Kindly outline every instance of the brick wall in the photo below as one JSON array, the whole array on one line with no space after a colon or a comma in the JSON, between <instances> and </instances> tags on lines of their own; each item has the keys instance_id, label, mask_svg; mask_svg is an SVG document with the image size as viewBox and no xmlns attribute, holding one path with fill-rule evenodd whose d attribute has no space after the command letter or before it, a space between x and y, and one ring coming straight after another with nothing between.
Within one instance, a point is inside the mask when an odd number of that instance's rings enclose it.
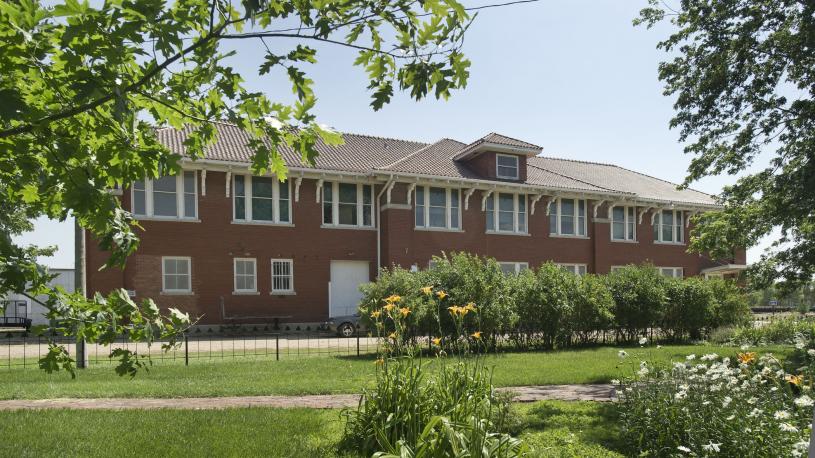
<instances>
[{"instance_id":1,"label":"brick wall","mask_svg":"<svg viewBox=\"0 0 815 458\"><path fill-rule=\"evenodd\" d=\"M97 270L107 258L92 241L88 241L88 290L105 292L118 287L135 290L138 298L151 297L162 307L176 306L201 318L200 324L273 322L276 316L281 322L322 322L328 317L328 286L331 260L369 261L371 279L376 277L376 230L322 228L321 204L316 202L316 180L304 179L299 192L299 202L293 202L292 227L232 224L232 202L225 195L225 173L208 171L205 196L199 195L199 222L142 221L141 246L124 269ZM481 211L482 191L476 191L469 197L469 209L465 211L462 192L462 232L414 230L414 211L407 204L407 184L397 184L391 192L391 204L381 211L381 265L426 266L431 257L442 252L467 251L509 262L527 262L532 268L546 261L587 264L588 272L607 273L611 266L647 262L666 267L682 267L686 276L696 275L703 268L715 265L707 257L686 253L686 245L654 245L649 213L637 226L637 243L611 241L606 206L600 208L596 219L592 217L593 201L587 206L588 238L556 237L549 235L549 221L543 199L536 204L535 215L528 214L529 235L486 234L486 215ZM190 256L192 261L192 295L162 295L161 256ZM233 295L233 260L236 256L257 258L258 295ZM272 258L294 259L294 295L270 295ZM736 262L744 263L744 250L739 250L734 257ZM122 203L129 208L129 193L125 192Z\"/></svg>"}]
</instances>

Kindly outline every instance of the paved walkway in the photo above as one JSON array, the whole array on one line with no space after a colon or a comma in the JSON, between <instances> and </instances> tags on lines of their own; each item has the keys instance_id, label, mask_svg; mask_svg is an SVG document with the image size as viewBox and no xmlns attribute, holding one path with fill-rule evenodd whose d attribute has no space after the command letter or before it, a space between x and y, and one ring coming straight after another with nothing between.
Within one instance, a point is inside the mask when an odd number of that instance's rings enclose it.
<instances>
[{"instance_id":1,"label":"paved walkway","mask_svg":"<svg viewBox=\"0 0 815 458\"><path fill-rule=\"evenodd\" d=\"M74 409L156 409L160 408L181 409L218 409L242 407L313 408L339 408L357 406L360 395L348 394L333 395L213 397L203 398L108 398L90 399L68 398L29 400L0 400L0 410L39 409L69 408ZM592 385L563 385L506 387L498 390L511 392L515 394L514 400L518 402L530 402L542 400L569 400L612 401L615 396L614 386L606 384L594 384Z\"/></svg>"}]
</instances>

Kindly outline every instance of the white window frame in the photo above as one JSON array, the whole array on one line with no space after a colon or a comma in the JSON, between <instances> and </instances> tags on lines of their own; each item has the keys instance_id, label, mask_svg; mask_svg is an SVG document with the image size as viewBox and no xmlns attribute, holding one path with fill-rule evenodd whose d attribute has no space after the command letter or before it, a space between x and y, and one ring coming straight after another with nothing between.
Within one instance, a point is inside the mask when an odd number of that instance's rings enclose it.
<instances>
[{"instance_id":1,"label":"white window frame","mask_svg":"<svg viewBox=\"0 0 815 458\"><path fill-rule=\"evenodd\" d=\"M273 220L254 220L252 216L252 183L253 175L243 174L236 174L232 176L232 196L231 200L232 208L232 222L240 224L258 224L281 225L293 225L292 196L289 180L284 183L274 177L271 177L273 182L272 200ZM239 198L235 184L236 180L240 176L244 177L244 208L245 214L243 219L239 219L235 216L237 210L234 199ZM288 194L289 198L287 200L289 221L280 221L280 185L288 186Z\"/></svg>"},{"instance_id":2,"label":"white window frame","mask_svg":"<svg viewBox=\"0 0 815 458\"><path fill-rule=\"evenodd\" d=\"M528 195L523 193L500 192L495 191L488 197L488 201L492 201L493 227L489 227L489 220L487 212L490 212L488 205L485 209L486 229L486 234L514 234L529 235L529 202ZM500 230L499 215L499 194L508 194L513 196L513 230ZM519 219L521 213L524 214L525 225L524 230L519 230ZM524 200L524 212L519 211L519 203L522 197Z\"/></svg>"},{"instance_id":3,"label":"white window frame","mask_svg":"<svg viewBox=\"0 0 815 458\"><path fill-rule=\"evenodd\" d=\"M666 277L671 278L676 278L680 279L684 278L684 269L681 267L667 267L661 266L656 268L658 269L660 274ZM671 270L672 275L666 275L665 270Z\"/></svg>"},{"instance_id":4,"label":"white window frame","mask_svg":"<svg viewBox=\"0 0 815 458\"><path fill-rule=\"evenodd\" d=\"M257 273L257 262L256 258L233 258L233 291L238 294L249 294L258 292ZM237 266L238 262L250 262L253 266L253 275L252 273L254 288L250 289L238 289L238 279ZM250 275L245 274L241 274L242 276L247 277Z\"/></svg>"},{"instance_id":5,"label":"white window frame","mask_svg":"<svg viewBox=\"0 0 815 458\"><path fill-rule=\"evenodd\" d=\"M656 233L656 237L654 237L654 243L663 244L684 245L685 236L684 231L685 216L683 210L659 210L654 219L654 226ZM672 240L663 240L663 225L662 221L664 212L671 212L673 215L672 234Z\"/></svg>"},{"instance_id":6,"label":"white window frame","mask_svg":"<svg viewBox=\"0 0 815 458\"><path fill-rule=\"evenodd\" d=\"M514 270L514 274L517 275L522 271L529 268L529 262L520 262L502 261L498 261L498 265L502 267L512 265ZM503 267L502 270L503 272Z\"/></svg>"},{"instance_id":7,"label":"white window frame","mask_svg":"<svg viewBox=\"0 0 815 458\"><path fill-rule=\"evenodd\" d=\"M162 256L161 259L162 287L162 293L179 294L187 294L192 293L192 268L191 257L187 256ZM168 289L166 286L166 275L168 275L165 271L165 260L170 260L177 261L182 260L187 262L188 271L187 275L189 288L185 289ZM181 275L179 274L170 274L173 275Z\"/></svg>"},{"instance_id":8,"label":"white window frame","mask_svg":"<svg viewBox=\"0 0 815 458\"><path fill-rule=\"evenodd\" d=\"M571 273L580 277L586 275L588 272L588 265L581 263L556 263L555 265L565 270L570 273ZM580 272L582 268L582 273Z\"/></svg>"},{"instance_id":9,"label":"white window frame","mask_svg":"<svg viewBox=\"0 0 815 458\"><path fill-rule=\"evenodd\" d=\"M279 259L271 259L270 264L271 270L270 274L271 278L271 290L270 294L276 295L295 294L294 277L294 263L292 259L277 258ZM289 264L289 289L275 289L275 279L274 264L277 262L284 262Z\"/></svg>"},{"instance_id":10,"label":"white window frame","mask_svg":"<svg viewBox=\"0 0 815 458\"><path fill-rule=\"evenodd\" d=\"M413 212L414 228L420 230L455 231L462 231L462 213L461 204L462 192L461 188L428 185L416 186L413 197L414 205ZM430 188L445 189L445 227L438 227L430 226ZM423 207L423 215L424 225L420 226L416 224L416 215L419 206ZM454 207L457 211L458 217L458 227L453 227L452 223L453 217L453 211ZM423 197L423 201L420 205L417 198L420 186L422 189ZM457 191L457 199L452 198L451 194L453 190ZM456 202L457 206L453 207L454 199Z\"/></svg>"},{"instance_id":11,"label":"white window frame","mask_svg":"<svg viewBox=\"0 0 815 458\"><path fill-rule=\"evenodd\" d=\"M353 183L337 181L325 181L319 190L321 199L321 227L358 228L372 228L376 227L376 205L375 186L371 183ZM357 224L339 224L339 183L356 185L356 200ZM364 206L364 186L370 186L371 194L370 198L371 204L371 224L367 225L363 224ZM331 188L332 198L331 202L332 206L332 223L325 223L325 196L324 189L327 184L332 184Z\"/></svg>"},{"instance_id":12,"label":"white window frame","mask_svg":"<svg viewBox=\"0 0 815 458\"><path fill-rule=\"evenodd\" d=\"M500 179L504 179L517 180L520 178L520 160L519 156L515 155L505 154L495 154L496 166L496 177ZM509 168L511 166L499 165L499 158L512 158L515 162L515 175L503 175L499 172L501 168Z\"/></svg>"},{"instance_id":13,"label":"white window frame","mask_svg":"<svg viewBox=\"0 0 815 458\"><path fill-rule=\"evenodd\" d=\"M584 238L589 238L588 233L588 201L585 199L566 197L558 198L549 203L549 206L556 205L556 226L552 227L550 217L550 226L549 235L559 237ZM575 221L574 226L575 230L575 234L562 234L562 219L563 215L562 208L562 199L573 200L575 204L573 216ZM582 224L582 230L583 234L580 234L580 216L579 205L582 200L584 207L584 212Z\"/></svg>"},{"instance_id":14,"label":"white window frame","mask_svg":"<svg viewBox=\"0 0 815 458\"><path fill-rule=\"evenodd\" d=\"M176 204L177 216L170 216L154 215L153 178L146 178L140 181L144 182L145 204L145 210L144 214L138 214L135 210L135 182L130 186L130 205L131 213L138 219L175 220L197 220L199 212L198 205L198 174L196 170L181 170L178 174L174 176L176 180ZM184 189L184 174L188 172L193 173L195 213L193 216L181 216L184 212L185 208L184 201L185 194Z\"/></svg>"},{"instance_id":15,"label":"white window frame","mask_svg":"<svg viewBox=\"0 0 815 458\"><path fill-rule=\"evenodd\" d=\"M628 266L620 265L611 265L610 268L609 273L613 273L614 271L623 269L627 267Z\"/></svg>"},{"instance_id":16,"label":"white window frame","mask_svg":"<svg viewBox=\"0 0 815 458\"><path fill-rule=\"evenodd\" d=\"M629 206L617 205L611 207L609 210L609 216L610 240L617 242L637 242L637 211L636 206ZM623 234L623 238L615 238L614 233L614 224L619 222L614 219L614 209L621 208L623 209L623 219L622 223L624 228Z\"/></svg>"}]
</instances>

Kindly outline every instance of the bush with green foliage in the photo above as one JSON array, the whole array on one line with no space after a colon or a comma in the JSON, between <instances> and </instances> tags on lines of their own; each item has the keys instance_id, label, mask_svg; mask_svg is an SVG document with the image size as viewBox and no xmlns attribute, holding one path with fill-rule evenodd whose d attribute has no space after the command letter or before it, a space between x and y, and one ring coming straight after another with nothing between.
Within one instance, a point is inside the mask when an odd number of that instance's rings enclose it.
<instances>
[{"instance_id":1,"label":"bush with green foliage","mask_svg":"<svg viewBox=\"0 0 815 458\"><path fill-rule=\"evenodd\" d=\"M628 340L634 340L638 334L644 334L648 328L655 326L660 321L667 298L666 289L666 280L656 269L646 266L632 266L616 269L606 276L606 283L615 303L614 310L615 321L614 323L617 333Z\"/></svg>"},{"instance_id":2,"label":"bush with green foliage","mask_svg":"<svg viewBox=\"0 0 815 458\"><path fill-rule=\"evenodd\" d=\"M362 286L363 296L360 308L363 321L371 330L375 323L371 313L381 313L391 296L399 296L399 307L408 307L411 311L405 320L404 339L414 339L419 336L450 336L478 331L484 334L481 349L493 348L506 338L523 348L533 347L552 348L595 341L607 331L614 331L618 339L633 341L650 330L661 328L666 336L673 339L700 339L718 330L751 322L744 291L732 282L723 280L667 279L652 266L627 266L604 276L588 275L577 277L551 263L513 275L504 274L496 260L460 253L435 258L430 269L413 272L397 267L382 270L378 281ZM454 317L446 311L451 307L462 307L468 304L478 308L479 313ZM390 322L382 322L385 331L392 331ZM423 293L422 289L433 290L432 294Z\"/></svg>"},{"instance_id":3,"label":"bush with green foliage","mask_svg":"<svg viewBox=\"0 0 815 458\"><path fill-rule=\"evenodd\" d=\"M551 263L546 263L535 271L527 270L520 273L513 281L513 290L516 297L516 309L519 316L524 317L518 324L518 330L523 341L527 345L539 342L544 348L551 349L557 344L565 344L571 336L571 319L573 312L572 302L574 292L578 287L579 282L576 276Z\"/></svg>"},{"instance_id":4,"label":"bush with green foliage","mask_svg":"<svg viewBox=\"0 0 815 458\"><path fill-rule=\"evenodd\" d=\"M715 328L722 326L736 326L750 323L752 317L748 298L743 289L734 282L729 280L719 279L710 279L705 282L711 290L715 299L715 306L713 307L710 327Z\"/></svg>"},{"instance_id":5,"label":"bush with green foliage","mask_svg":"<svg viewBox=\"0 0 815 458\"><path fill-rule=\"evenodd\" d=\"M685 280L669 279L665 282L667 299L663 310L661 322L661 329L670 339L679 340L687 336L694 340L701 339L703 329L711 324L712 312L717 306L713 293L706 281L698 278L690 278Z\"/></svg>"},{"instance_id":6,"label":"bush with green foliage","mask_svg":"<svg viewBox=\"0 0 815 458\"><path fill-rule=\"evenodd\" d=\"M571 293L572 310L569 319L575 338L580 342L584 344L597 339L598 334L610 328L614 321L614 301L602 277L590 274L581 277L576 283L575 287Z\"/></svg>"}]
</instances>

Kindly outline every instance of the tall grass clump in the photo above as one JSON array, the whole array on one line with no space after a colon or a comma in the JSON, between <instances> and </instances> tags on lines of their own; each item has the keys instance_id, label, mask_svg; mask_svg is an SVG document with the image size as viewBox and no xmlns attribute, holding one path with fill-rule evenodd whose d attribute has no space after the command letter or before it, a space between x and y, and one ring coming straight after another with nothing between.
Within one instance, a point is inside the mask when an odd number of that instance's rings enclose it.
<instances>
[{"instance_id":1,"label":"tall grass clump","mask_svg":"<svg viewBox=\"0 0 815 458\"><path fill-rule=\"evenodd\" d=\"M699 357L690 354L685 360L665 369L642 361L635 377L620 384L618 410L622 433L622 443L627 445L626 455L638 456L803 456L808 449L813 405L812 380L808 376L786 372L778 361L770 354L762 356L746 351L733 360L710 354Z\"/></svg>"},{"instance_id":2,"label":"tall grass clump","mask_svg":"<svg viewBox=\"0 0 815 458\"><path fill-rule=\"evenodd\" d=\"M481 330L469 331L468 326L480 324L479 310L473 302L455 306L446 291L427 285L408 293L412 300L396 294L386 297L381 307L369 305L365 310L382 341L381 352L377 360L376 385L364 391L358 407L343 413L347 421L341 444L341 450L377 457L450 457L454 456L511 457L525 456L529 449L523 442L505 433L507 421L511 411L508 398L496 393L492 384L492 372L484 366L482 357L473 354L473 349L484 343ZM441 329L445 317L454 330L431 341L438 357L429 362L416 357L418 346L404 335L411 325L413 310L408 303L422 307L428 315L424 318ZM441 366L436 370L428 370L429 365Z\"/></svg>"}]
</instances>

